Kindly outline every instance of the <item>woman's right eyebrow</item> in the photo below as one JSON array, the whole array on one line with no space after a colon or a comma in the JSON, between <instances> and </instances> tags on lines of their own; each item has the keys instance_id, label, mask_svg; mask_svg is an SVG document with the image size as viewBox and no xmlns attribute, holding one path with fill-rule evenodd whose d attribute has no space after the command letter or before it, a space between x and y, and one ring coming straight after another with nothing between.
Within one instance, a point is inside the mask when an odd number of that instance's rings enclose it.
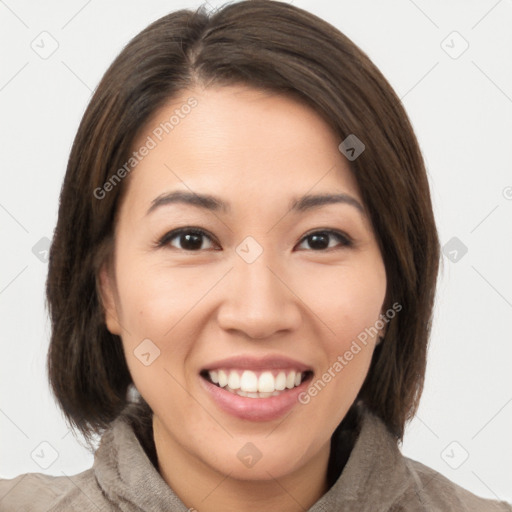
<instances>
[{"instance_id":1,"label":"woman's right eyebrow","mask_svg":"<svg viewBox=\"0 0 512 512\"><path fill-rule=\"evenodd\" d=\"M152 201L150 206L146 213L146 216L158 208L166 205L178 203L191 205L200 208L212 211L222 211L228 214L231 210L231 205L226 201L210 194L205 194L186 191L172 191L161 194ZM321 194L307 194L301 197L293 198L290 202L289 211L299 213L318 208L331 204L346 204L355 207L365 217L365 209L355 197L345 193L323 193Z\"/></svg>"},{"instance_id":2,"label":"woman's right eyebrow","mask_svg":"<svg viewBox=\"0 0 512 512\"><path fill-rule=\"evenodd\" d=\"M176 203L187 204L212 211L217 211L221 210L227 213L230 211L230 206L228 203L221 199L209 194L201 194L185 191L172 191L160 195L153 200L149 209L147 210L146 215L147 215L162 206Z\"/></svg>"}]
</instances>

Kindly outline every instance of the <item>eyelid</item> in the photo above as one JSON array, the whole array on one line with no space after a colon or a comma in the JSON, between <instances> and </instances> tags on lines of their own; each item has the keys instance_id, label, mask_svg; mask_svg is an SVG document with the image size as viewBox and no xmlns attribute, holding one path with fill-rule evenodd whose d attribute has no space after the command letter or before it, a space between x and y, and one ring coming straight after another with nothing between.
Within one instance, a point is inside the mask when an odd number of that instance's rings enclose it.
<instances>
[{"instance_id":1,"label":"eyelid","mask_svg":"<svg viewBox=\"0 0 512 512\"><path fill-rule=\"evenodd\" d=\"M304 234L299 240L298 245L304 242L309 237L318 233L330 235L338 239L341 245L324 249L314 250L310 250L307 252L316 252L320 253L353 246L354 242L350 236L344 232L333 228L323 228L319 227L311 230ZM154 244L156 248L168 246L170 241L184 233L191 233L204 236L209 239L218 246L220 245L217 241L216 237L207 230L206 229L194 226L186 226L174 229L166 233ZM193 250L181 249L182 251L189 252L194 252L198 253L204 250Z\"/></svg>"},{"instance_id":2,"label":"eyelid","mask_svg":"<svg viewBox=\"0 0 512 512\"><path fill-rule=\"evenodd\" d=\"M215 237L207 230L203 228L191 226L186 226L174 229L167 232L156 242L155 247L164 247L170 244L170 241L174 239L180 235L184 233L191 233L200 235L204 236L210 240L217 245L219 245ZM201 252L201 250L193 251L184 249L180 250L187 252Z\"/></svg>"},{"instance_id":3,"label":"eyelid","mask_svg":"<svg viewBox=\"0 0 512 512\"><path fill-rule=\"evenodd\" d=\"M339 237L343 239L347 242L353 242L352 238L348 234L343 231L337 229L325 227L325 228L320 227L309 231L302 236L301 241L306 238L314 234L319 233L324 233L333 235Z\"/></svg>"}]
</instances>

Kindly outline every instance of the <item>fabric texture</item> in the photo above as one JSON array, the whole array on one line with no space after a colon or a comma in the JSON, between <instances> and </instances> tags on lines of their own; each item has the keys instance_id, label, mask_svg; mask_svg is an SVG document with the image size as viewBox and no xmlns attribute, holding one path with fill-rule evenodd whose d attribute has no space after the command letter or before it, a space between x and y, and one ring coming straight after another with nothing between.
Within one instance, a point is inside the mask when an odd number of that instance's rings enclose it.
<instances>
[{"instance_id":1,"label":"fabric texture","mask_svg":"<svg viewBox=\"0 0 512 512\"><path fill-rule=\"evenodd\" d=\"M151 426L150 422L133 424L128 413L122 413L104 433L95 454L92 468L72 476L50 476L39 473L27 473L12 479L0 480L0 512L120 512L154 512L158 511L185 512L189 510L162 478L157 469ZM307 512L512 512L512 504L480 498L450 481L440 474L420 463L404 457L399 450L396 440L379 418L363 409L354 444L343 463L341 472L327 492ZM333 444L334 452L338 448Z\"/></svg>"}]
</instances>

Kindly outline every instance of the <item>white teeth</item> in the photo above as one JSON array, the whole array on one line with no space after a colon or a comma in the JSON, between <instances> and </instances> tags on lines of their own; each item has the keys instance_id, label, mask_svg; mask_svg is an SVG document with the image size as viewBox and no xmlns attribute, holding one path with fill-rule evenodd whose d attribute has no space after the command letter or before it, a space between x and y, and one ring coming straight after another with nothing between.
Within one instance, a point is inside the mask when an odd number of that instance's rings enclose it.
<instances>
[{"instance_id":1,"label":"white teeth","mask_svg":"<svg viewBox=\"0 0 512 512\"><path fill-rule=\"evenodd\" d=\"M275 380L275 390L278 391L283 391L286 387L286 376L284 372L280 372L277 376Z\"/></svg>"},{"instance_id":2,"label":"white teeth","mask_svg":"<svg viewBox=\"0 0 512 512\"><path fill-rule=\"evenodd\" d=\"M261 374L258 381L258 391L261 393L271 393L275 391L275 384L273 375L270 371L266 371Z\"/></svg>"},{"instance_id":3,"label":"white teeth","mask_svg":"<svg viewBox=\"0 0 512 512\"><path fill-rule=\"evenodd\" d=\"M244 397L257 398L266 398L279 395L282 391L296 387L301 384L303 373L294 371L280 371L276 376L270 371L264 371L259 376L254 372L250 370L219 370L213 371L209 371L210 380L220 387Z\"/></svg>"},{"instance_id":4,"label":"white teeth","mask_svg":"<svg viewBox=\"0 0 512 512\"><path fill-rule=\"evenodd\" d=\"M247 392L258 392L258 379L255 373L249 370L245 370L242 375L240 382L240 390Z\"/></svg>"},{"instance_id":5,"label":"white teeth","mask_svg":"<svg viewBox=\"0 0 512 512\"><path fill-rule=\"evenodd\" d=\"M296 376L295 371L291 371L287 376L286 382L286 386L288 389L292 389L295 385L295 378Z\"/></svg>"},{"instance_id":6,"label":"white teeth","mask_svg":"<svg viewBox=\"0 0 512 512\"><path fill-rule=\"evenodd\" d=\"M239 374L235 371L231 371L229 374L228 381L228 385L230 388L235 390L240 389L240 379Z\"/></svg>"},{"instance_id":7,"label":"white teeth","mask_svg":"<svg viewBox=\"0 0 512 512\"><path fill-rule=\"evenodd\" d=\"M218 375L218 380L219 380L218 384L220 387L224 387L226 386L228 382L228 378L226 372L222 371L224 370L219 370Z\"/></svg>"},{"instance_id":8,"label":"white teeth","mask_svg":"<svg viewBox=\"0 0 512 512\"><path fill-rule=\"evenodd\" d=\"M228 385L224 388L227 392L228 391L243 397L256 398L268 398L272 396L277 396L281 394L279 391L269 392L246 392L239 389L235 390L231 389Z\"/></svg>"}]
</instances>

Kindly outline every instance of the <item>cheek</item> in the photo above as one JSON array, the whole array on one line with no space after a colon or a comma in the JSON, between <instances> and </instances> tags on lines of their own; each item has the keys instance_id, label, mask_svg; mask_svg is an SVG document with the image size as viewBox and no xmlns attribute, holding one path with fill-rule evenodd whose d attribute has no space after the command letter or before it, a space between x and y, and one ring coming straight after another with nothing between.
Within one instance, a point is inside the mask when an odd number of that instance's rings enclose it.
<instances>
[{"instance_id":1,"label":"cheek","mask_svg":"<svg viewBox=\"0 0 512 512\"><path fill-rule=\"evenodd\" d=\"M118 266L118 285L119 293L122 298L122 319L126 324L127 331L131 331L130 325L138 335L142 334L146 337L160 339L164 337L173 327L198 301L200 297L195 291L201 292L202 288L196 282L191 280L192 274L184 270L177 270L160 265L152 265L147 262L147 256L142 255L138 257L120 259ZM183 290L189 290L185 294Z\"/></svg>"},{"instance_id":2,"label":"cheek","mask_svg":"<svg viewBox=\"0 0 512 512\"><path fill-rule=\"evenodd\" d=\"M326 329L328 343L331 349L342 350L345 344L375 324L381 312L386 290L386 279L384 266L381 260L377 258L366 258L362 261L355 260L343 265L317 268L303 276L300 282L300 288L303 292L303 300L319 319Z\"/></svg>"},{"instance_id":3,"label":"cheek","mask_svg":"<svg viewBox=\"0 0 512 512\"><path fill-rule=\"evenodd\" d=\"M185 283L186 273L144 265L142 259L138 263L136 258L128 259L119 258L117 267L118 271L117 276L119 294L122 298L122 305L120 319L123 329L122 341L127 364L137 389L145 396L157 395L176 386L173 376L182 382L181 369L190 349L189 341L195 337L193 331L187 336L180 335L183 325L187 325L187 316L204 292L195 297L194 288ZM191 293L182 293L188 289Z\"/></svg>"},{"instance_id":4,"label":"cheek","mask_svg":"<svg viewBox=\"0 0 512 512\"><path fill-rule=\"evenodd\" d=\"M332 433L346 415L357 396L367 375L374 349L373 342L362 343L354 336L332 336L334 339L325 345L325 349L327 357L326 363L316 372L307 388L298 398L303 407L303 415L305 424L312 420L317 425L321 425L323 432ZM358 330L354 326L353 333Z\"/></svg>"},{"instance_id":5,"label":"cheek","mask_svg":"<svg viewBox=\"0 0 512 512\"><path fill-rule=\"evenodd\" d=\"M321 321L318 325L322 325L322 346L325 358L322 367L309 387L305 401L316 402L318 416L331 418L334 404L338 411L332 418L342 418L360 390L368 371L381 323L376 324L380 317L386 290L386 279L384 265L380 259L372 258L359 264L347 265L326 272L322 269L317 270L314 275L309 275L303 284L304 290L308 290L308 305L318 316Z\"/></svg>"}]
</instances>

